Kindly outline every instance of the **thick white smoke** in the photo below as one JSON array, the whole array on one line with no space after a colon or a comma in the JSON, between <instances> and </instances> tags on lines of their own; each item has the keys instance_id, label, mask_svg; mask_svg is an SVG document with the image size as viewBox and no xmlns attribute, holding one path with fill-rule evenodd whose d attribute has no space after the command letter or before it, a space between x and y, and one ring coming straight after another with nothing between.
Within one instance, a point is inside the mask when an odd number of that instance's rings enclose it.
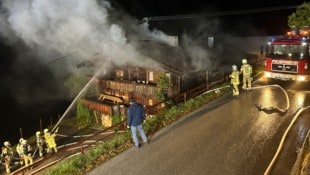
<instances>
[{"instance_id":1,"label":"thick white smoke","mask_svg":"<svg viewBox=\"0 0 310 175\"><path fill-rule=\"evenodd\" d=\"M141 59L147 58L137 51L135 43L142 39L149 38L159 41L166 42L170 40L165 33L155 29L151 32L146 24L139 24L138 20L134 19L128 15L113 8L109 1L103 0L44 0L0 0L1 9L0 24L1 26L0 31L1 37L12 43L18 41L23 41L30 50L31 55L35 55L42 64L50 64L54 75L61 74L67 70L76 70L75 64L83 60L95 59L100 62L100 70L105 70L111 67L110 61L117 65L124 65L130 63L140 66L157 66L154 62L151 63ZM207 65L209 65L209 55L205 50L189 39L187 40L191 44L185 45L186 51L192 59L194 65L197 65L196 70L205 70ZM63 60L70 60L71 62L66 62Z\"/></svg>"},{"instance_id":2,"label":"thick white smoke","mask_svg":"<svg viewBox=\"0 0 310 175\"><path fill-rule=\"evenodd\" d=\"M210 55L206 49L202 47L201 48L201 44L184 34L182 39L184 47L184 48L189 55L192 59L192 62L195 67L196 71L199 70L205 70L210 68L211 66Z\"/></svg>"},{"instance_id":3,"label":"thick white smoke","mask_svg":"<svg viewBox=\"0 0 310 175\"><path fill-rule=\"evenodd\" d=\"M106 43L119 43L123 44L126 39L122 36L112 38L110 33L122 35L122 32L113 32L111 25L107 25L107 8L109 8L108 4L106 4L106 8L100 8L97 4L95 0L88 1L78 0L69 0L65 1L57 0L50 1L30 0L8 0L3 2L3 6L8 10L6 22L16 36L21 38L28 46L33 47L39 46L47 51L50 50L56 51L62 54L66 54L76 50L82 49L91 53L96 51Z\"/></svg>"},{"instance_id":4,"label":"thick white smoke","mask_svg":"<svg viewBox=\"0 0 310 175\"><path fill-rule=\"evenodd\" d=\"M135 50L126 37L126 31L120 25L109 20L109 13L114 10L108 1L84 0L48 0L44 1L40 0L3 0L2 7L5 11L4 15L1 15L0 24L5 27L0 28L2 36L10 40L18 38L23 40L27 45L39 54L43 62L49 62L56 58L76 51L79 58L88 58L95 54L99 53L104 58L108 58L120 65L136 59L140 56ZM133 20L127 22L133 22Z\"/></svg>"},{"instance_id":5,"label":"thick white smoke","mask_svg":"<svg viewBox=\"0 0 310 175\"><path fill-rule=\"evenodd\" d=\"M96 59L96 66L101 66L97 70L101 70L106 73L111 66L111 62L117 65L124 65L130 63L139 66L157 66L154 62L140 59L147 59L147 57L141 55L135 48L135 42L143 37L157 37L149 30L139 24L137 20L114 9L108 1L104 0L6 0L0 0L0 38L2 43L14 46L17 51L11 68L15 74L10 83L15 92L13 92L19 103L25 104L43 101L45 99L62 98L65 96L58 90L64 87L63 81L59 81L58 78L62 78L69 72L79 73L84 70L77 69L76 65L82 61L95 61L90 59ZM96 74L96 70L90 73ZM22 76L26 78L19 78Z\"/></svg>"}]
</instances>

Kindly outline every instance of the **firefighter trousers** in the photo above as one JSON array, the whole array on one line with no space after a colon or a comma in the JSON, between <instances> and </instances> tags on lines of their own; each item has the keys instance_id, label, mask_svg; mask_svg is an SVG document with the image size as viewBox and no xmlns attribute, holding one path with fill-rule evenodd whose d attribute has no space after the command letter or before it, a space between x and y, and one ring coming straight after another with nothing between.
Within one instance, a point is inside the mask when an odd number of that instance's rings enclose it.
<instances>
[{"instance_id":1,"label":"firefighter trousers","mask_svg":"<svg viewBox=\"0 0 310 175\"><path fill-rule=\"evenodd\" d=\"M11 167L10 166L12 159L10 158L4 158L4 162L7 174L8 173L12 172L11 171Z\"/></svg>"},{"instance_id":2,"label":"firefighter trousers","mask_svg":"<svg viewBox=\"0 0 310 175\"><path fill-rule=\"evenodd\" d=\"M238 85L240 84L233 84L235 83L232 84L233 88L233 96L238 96L239 94L239 89Z\"/></svg>"},{"instance_id":3,"label":"firefighter trousers","mask_svg":"<svg viewBox=\"0 0 310 175\"><path fill-rule=\"evenodd\" d=\"M252 78L250 74L248 75L244 75L243 78L243 84L242 88L245 89L251 89Z\"/></svg>"}]
</instances>

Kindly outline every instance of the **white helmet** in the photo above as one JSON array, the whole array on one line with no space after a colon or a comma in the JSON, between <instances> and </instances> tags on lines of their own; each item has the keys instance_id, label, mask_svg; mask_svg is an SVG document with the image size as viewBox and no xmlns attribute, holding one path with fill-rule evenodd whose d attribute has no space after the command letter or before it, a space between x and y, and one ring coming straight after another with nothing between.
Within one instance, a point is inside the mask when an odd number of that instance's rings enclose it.
<instances>
[{"instance_id":1,"label":"white helmet","mask_svg":"<svg viewBox=\"0 0 310 175\"><path fill-rule=\"evenodd\" d=\"M236 71L238 69L236 65L232 65L232 70Z\"/></svg>"},{"instance_id":2,"label":"white helmet","mask_svg":"<svg viewBox=\"0 0 310 175\"><path fill-rule=\"evenodd\" d=\"M19 143L22 143L24 139L22 138L20 138L19 141Z\"/></svg>"},{"instance_id":3,"label":"white helmet","mask_svg":"<svg viewBox=\"0 0 310 175\"><path fill-rule=\"evenodd\" d=\"M38 136L42 133L39 131L37 131L36 134Z\"/></svg>"},{"instance_id":4,"label":"white helmet","mask_svg":"<svg viewBox=\"0 0 310 175\"><path fill-rule=\"evenodd\" d=\"M44 128L44 133L47 133L48 131L47 127L45 130Z\"/></svg>"},{"instance_id":5,"label":"white helmet","mask_svg":"<svg viewBox=\"0 0 310 175\"><path fill-rule=\"evenodd\" d=\"M245 58L243 59L242 60L242 64L247 64L247 59Z\"/></svg>"},{"instance_id":6,"label":"white helmet","mask_svg":"<svg viewBox=\"0 0 310 175\"><path fill-rule=\"evenodd\" d=\"M4 143L4 147L5 145L6 147L11 145L9 141L5 141Z\"/></svg>"}]
</instances>

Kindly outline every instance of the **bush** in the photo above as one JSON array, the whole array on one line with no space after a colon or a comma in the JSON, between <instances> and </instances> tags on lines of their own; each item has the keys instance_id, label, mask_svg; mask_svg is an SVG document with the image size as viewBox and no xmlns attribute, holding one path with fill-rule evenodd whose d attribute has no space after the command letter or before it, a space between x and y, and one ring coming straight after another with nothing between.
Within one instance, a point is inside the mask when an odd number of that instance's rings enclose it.
<instances>
[{"instance_id":1,"label":"bush","mask_svg":"<svg viewBox=\"0 0 310 175\"><path fill-rule=\"evenodd\" d=\"M79 127L86 127L94 125L95 122L90 110L84 106L83 101L84 100L80 99L77 104L77 120Z\"/></svg>"}]
</instances>

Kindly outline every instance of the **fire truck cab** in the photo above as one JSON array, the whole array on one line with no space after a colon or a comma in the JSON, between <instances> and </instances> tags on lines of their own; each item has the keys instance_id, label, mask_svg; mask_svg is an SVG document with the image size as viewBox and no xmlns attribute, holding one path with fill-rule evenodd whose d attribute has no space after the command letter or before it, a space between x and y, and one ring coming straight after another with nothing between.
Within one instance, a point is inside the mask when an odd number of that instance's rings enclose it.
<instances>
[{"instance_id":1,"label":"fire truck cab","mask_svg":"<svg viewBox=\"0 0 310 175\"><path fill-rule=\"evenodd\" d=\"M298 29L294 28L284 36L278 37L272 37L268 44L266 49L265 64L264 76L268 79L282 80L289 81L310 81L310 76L309 63L310 59L309 52L309 42L310 44L309 33L310 31L308 27L302 29Z\"/></svg>"}]
</instances>

